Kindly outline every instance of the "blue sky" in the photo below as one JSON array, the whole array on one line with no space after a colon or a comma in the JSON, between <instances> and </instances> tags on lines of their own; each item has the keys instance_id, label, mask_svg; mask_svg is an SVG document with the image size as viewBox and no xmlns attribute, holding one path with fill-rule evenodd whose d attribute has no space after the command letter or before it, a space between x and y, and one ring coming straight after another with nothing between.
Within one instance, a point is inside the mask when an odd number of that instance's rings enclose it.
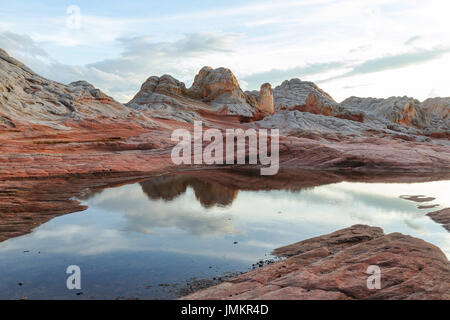
<instances>
[{"instance_id":1,"label":"blue sky","mask_svg":"<svg viewBox=\"0 0 450 320\"><path fill-rule=\"evenodd\" d=\"M450 96L447 77L450 71L450 20L448 16L450 5L445 1L367 0L363 1L337 0L221 1L64 1L10 1L0 0L0 47L24 62L37 72L51 79L65 83L81 79L87 80L122 102L127 102L138 90L142 82L151 75L171 74L190 85L197 71L204 65L229 67L238 78L243 89L258 89L262 83L269 82L276 86L286 79L298 78L315 82L339 101L351 95L385 97L395 95L407 95L422 99L434 96Z\"/></svg>"}]
</instances>

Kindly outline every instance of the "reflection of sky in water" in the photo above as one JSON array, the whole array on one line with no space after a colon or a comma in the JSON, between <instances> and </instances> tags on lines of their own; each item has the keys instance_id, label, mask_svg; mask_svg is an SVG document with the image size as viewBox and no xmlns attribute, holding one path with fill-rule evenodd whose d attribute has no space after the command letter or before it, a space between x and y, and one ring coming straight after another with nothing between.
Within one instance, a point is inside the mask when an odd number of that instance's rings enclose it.
<instances>
[{"instance_id":1,"label":"reflection of sky in water","mask_svg":"<svg viewBox=\"0 0 450 320\"><path fill-rule=\"evenodd\" d=\"M437 203L444 207L450 207L450 200L446 191L450 190L450 181L411 184L351 183L346 182L322 186L297 192L289 191L240 191L232 204L226 207L216 206L205 208L199 203L192 187L171 201L149 200L139 183L106 190L85 201L89 207L87 211L59 217L35 230L32 234L9 240L0 245L0 277L7 280L0 282L0 298L19 297L23 295L35 298L44 297L73 297L73 293L65 289L65 267L71 264L78 264L82 267L85 296L109 298L134 295L145 298L171 298L175 294L166 292L157 284L183 281L194 276L199 278L216 276L227 271L244 271L253 263L263 258L274 248L333 231L359 223L382 227L386 233L400 232L421 238L437 245L450 257L450 234L440 225L428 218L425 214L438 208L427 210L417 209L418 203L400 199L400 195L416 195L421 194L436 197L431 203ZM23 282L24 286L18 287L16 282Z\"/></svg>"}]
</instances>

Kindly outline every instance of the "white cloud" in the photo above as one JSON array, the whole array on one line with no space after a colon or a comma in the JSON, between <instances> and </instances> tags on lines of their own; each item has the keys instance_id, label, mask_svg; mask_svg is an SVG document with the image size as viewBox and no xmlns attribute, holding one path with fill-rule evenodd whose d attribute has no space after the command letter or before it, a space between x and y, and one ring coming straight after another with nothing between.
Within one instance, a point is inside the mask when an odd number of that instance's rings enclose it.
<instances>
[{"instance_id":1,"label":"white cloud","mask_svg":"<svg viewBox=\"0 0 450 320\"><path fill-rule=\"evenodd\" d=\"M187 34L178 40L171 42L153 42L149 36L129 37L124 37L116 39L123 51L120 57L100 61L82 66L76 66L59 63L37 44L31 37L10 32L0 32L0 47L16 58L28 65L36 72L52 80L64 83L68 83L78 80L86 80L122 102L128 102L139 89L142 83L151 75L160 75L168 73L185 80L190 79L203 66L192 62L201 60L209 55L217 53L230 52L231 44L239 36L235 34L221 34L203 33Z\"/></svg>"},{"instance_id":2,"label":"white cloud","mask_svg":"<svg viewBox=\"0 0 450 320\"><path fill-rule=\"evenodd\" d=\"M298 77L303 80L316 81L334 77L383 58L403 55L403 61L416 52L430 51L438 47L449 48L450 41L445 30L450 29L450 21L447 17L449 5L444 1L369 0L365 1L340 0L296 1L256 2L233 6L216 4L205 9L191 5L189 11L169 10L158 16L155 9L146 16L117 13L115 18L95 14L94 8L87 15L81 6L82 22L80 31L67 29L65 11L58 17L46 17L24 21L3 19L0 25L25 31L28 39L23 38L24 43L35 42L28 45L14 47L11 52L32 68L50 78L65 82L84 78L121 101L128 101L148 76L169 73L189 85L198 70L205 65L229 67L248 89L258 89L261 83L270 82L275 85L288 78ZM450 95L447 89L440 84L442 72L435 68L437 60L446 73L450 64L449 55L442 54L434 60L428 59L422 64L430 69L419 75L411 76L415 70L422 70L417 63L404 64L393 73L391 68L379 69L376 74L361 73L320 84L339 101L350 95L371 96L401 95L407 93L420 99L437 94ZM31 55L40 48L52 54Z\"/></svg>"}]
</instances>

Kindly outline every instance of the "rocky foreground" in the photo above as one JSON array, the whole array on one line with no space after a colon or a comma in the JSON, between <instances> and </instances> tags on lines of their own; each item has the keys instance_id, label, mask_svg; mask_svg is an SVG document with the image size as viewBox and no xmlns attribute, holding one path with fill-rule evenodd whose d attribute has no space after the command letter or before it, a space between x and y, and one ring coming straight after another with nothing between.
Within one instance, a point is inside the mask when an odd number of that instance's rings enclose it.
<instances>
[{"instance_id":1,"label":"rocky foreground","mask_svg":"<svg viewBox=\"0 0 450 320\"><path fill-rule=\"evenodd\" d=\"M197 292L182 298L188 300L223 299L231 300L266 299L312 299L446 299L450 299L450 263L442 251L437 247L420 239L398 233L384 234L381 228L356 225L333 233L303 241L274 250L275 255L286 259L243 274L215 286ZM381 273L381 289L367 289L367 278L373 274L367 274L367 268L372 265L379 266Z\"/></svg>"}]
</instances>

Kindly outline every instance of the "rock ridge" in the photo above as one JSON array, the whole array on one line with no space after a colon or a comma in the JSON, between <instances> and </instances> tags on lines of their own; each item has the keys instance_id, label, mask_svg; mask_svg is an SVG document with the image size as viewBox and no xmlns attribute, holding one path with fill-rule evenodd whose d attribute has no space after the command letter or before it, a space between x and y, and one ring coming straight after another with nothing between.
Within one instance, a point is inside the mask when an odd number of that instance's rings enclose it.
<instances>
[{"instance_id":1,"label":"rock ridge","mask_svg":"<svg viewBox=\"0 0 450 320\"><path fill-rule=\"evenodd\" d=\"M243 274L212 287L194 293L182 298L189 300L219 299L228 300L254 300L277 299L288 300L292 299L318 300L389 299L450 299L450 264L443 252L435 246L420 239L398 233L384 234L381 228L361 225L354 226L277 249L273 253L286 259ZM371 274L367 272L368 266L377 265L381 271L381 289L371 289L367 288L367 279Z\"/></svg>"}]
</instances>

